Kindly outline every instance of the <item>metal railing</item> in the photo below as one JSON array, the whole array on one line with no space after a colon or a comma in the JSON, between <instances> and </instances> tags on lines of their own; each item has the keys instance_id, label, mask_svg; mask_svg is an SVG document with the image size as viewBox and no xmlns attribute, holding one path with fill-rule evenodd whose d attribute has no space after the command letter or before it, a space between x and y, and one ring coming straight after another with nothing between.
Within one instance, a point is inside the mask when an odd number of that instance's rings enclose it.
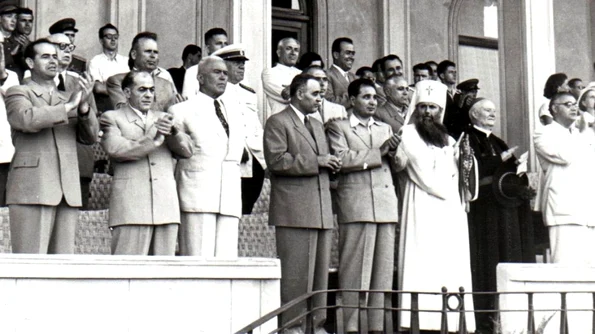
<instances>
[{"instance_id":1,"label":"metal railing","mask_svg":"<svg viewBox=\"0 0 595 334\"><path fill-rule=\"evenodd\" d=\"M468 333L467 322L467 314L486 313L493 315L494 323L493 334L504 332L500 326L503 316L513 313L520 315L526 312L526 325L520 329L515 329L514 333L537 334L542 333L545 326L556 315L559 322L559 334L569 334L569 314L575 312L590 312L590 330L584 328L577 333L590 333L595 334L595 291L541 291L519 292L465 292L463 288L456 292L449 292L443 287L441 292L388 291L372 290L351 290L345 289L316 291L302 296L265 315L236 332L236 334L252 333L257 329L299 304L306 303L306 312L284 323L268 333L281 333L286 329L300 324L306 334L314 333L313 314L317 311L324 309L335 312L334 324L326 324L326 328L332 327L331 333L345 333L343 313L345 309L356 309L358 313L358 333L369 333L367 318L368 310L383 310L384 333L404 333L419 334L423 325L420 321L420 313L440 313L440 334L452 333L452 328L458 328L455 333L464 334ZM494 298L494 309L488 310L465 310L465 296L475 296L484 295ZM442 302L441 309L421 309L419 299L424 295L441 296ZM580 295L584 298L588 294L590 301L590 308L568 308L568 294ZM324 307L312 307L312 301L313 297L320 294L328 294L335 295L335 303ZM393 307L393 296L410 295L410 308L403 308ZM370 294L384 294L384 307L371 307L367 305ZM358 305L342 305L343 293L358 293ZM403 311L408 312L410 316L408 328L399 330L398 315ZM541 298L541 304L551 305L551 297L557 295L559 308L555 307L536 308L536 296ZM515 296L514 308L500 309L500 299ZM449 314L456 314L458 320L456 324L448 324ZM536 326L536 313L547 314ZM527 301L525 307L519 304L519 298ZM549 296L549 302L543 302L543 296ZM453 298L456 303L456 307L451 305Z\"/></svg>"}]
</instances>

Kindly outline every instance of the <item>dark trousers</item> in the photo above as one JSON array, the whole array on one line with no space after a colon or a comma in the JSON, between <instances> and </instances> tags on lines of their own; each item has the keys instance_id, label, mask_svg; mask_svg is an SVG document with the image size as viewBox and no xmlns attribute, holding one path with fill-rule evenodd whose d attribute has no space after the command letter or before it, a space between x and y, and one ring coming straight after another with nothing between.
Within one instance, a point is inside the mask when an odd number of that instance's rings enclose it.
<instances>
[{"instance_id":1,"label":"dark trousers","mask_svg":"<svg viewBox=\"0 0 595 334\"><path fill-rule=\"evenodd\" d=\"M264 179L265 174L263 169L259 162L253 156L252 165L252 178L241 178L242 204L242 214L251 214L254 206L260 195Z\"/></svg>"},{"instance_id":2,"label":"dark trousers","mask_svg":"<svg viewBox=\"0 0 595 334\"><path fill-rule=\"evenodd\" d=\"M10 167L10 163L4 163L0 164L0 206L6 206L6 192L7 178Z\"/></svg>"}]
</instances>

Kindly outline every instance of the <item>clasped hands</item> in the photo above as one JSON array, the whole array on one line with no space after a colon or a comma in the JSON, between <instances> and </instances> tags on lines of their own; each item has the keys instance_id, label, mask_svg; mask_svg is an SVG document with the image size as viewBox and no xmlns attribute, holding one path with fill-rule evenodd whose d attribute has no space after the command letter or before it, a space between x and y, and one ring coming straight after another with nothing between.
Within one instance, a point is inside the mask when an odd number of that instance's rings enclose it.
<instances>
[{"instance_id":1,"label":"clasped hands","mask_svg":"<svg viewBox=\"0 0 595 334\"><path fill-rule=\"evenodd\" d=\"M341 159L335 156L330 154L325 154L327 155L322 155L317 157L318 162L318 166L321 168L328 168L330 169L332 173L336 173L340 171L342 164Z\"/></svg>"},{"instance_id":2,"label":"clasped hands","mask_svg":"<svg viewBox=\"0 0 595 334\"><path fill-rule=\"evenodd\" d=\"M381 157L386 155L391 151L395 151L398 147L401 142L401 138L399 135L395 133L380 146Z\"/></svg>"}]
</instances>

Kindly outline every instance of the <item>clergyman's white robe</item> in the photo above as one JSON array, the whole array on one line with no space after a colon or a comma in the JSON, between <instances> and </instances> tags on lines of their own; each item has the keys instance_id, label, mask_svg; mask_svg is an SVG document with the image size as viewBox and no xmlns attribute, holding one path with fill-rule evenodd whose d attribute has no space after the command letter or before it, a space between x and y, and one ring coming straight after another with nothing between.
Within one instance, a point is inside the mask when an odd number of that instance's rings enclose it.
<instances>
[{"instance_id":1,"label":"clergyman's white robe","mask_svg":"<svg viewBox=\"0 0 595 334\"><path fill-rule=\"evenodd\" d=\"M449 146L441 148L427 144L420 138L414 124L403 126L402 141L397 151L397 163L399 168L404 168L408 176L406 180L401 224L398 274L399 278L399 290L439 293L442 287L446 287L449 292L458 292L461 285L467 293L472 291L467 217L458 192L458 177L457 158L453 146L455 141L449 136ZM420 328L426 330L440 330L441 316L439 312L420 312ZM419 308L441 310L442 298L438 295L419 295ZM457 329L459 315L455 312L449 312L448 321L450 331ZM401 312L400 326L410 328L410 312ZM466 314L467 328L471 331L476 328L473 313ZM402 308L410 308L410 295L403 293L400 304ZM468 294L465 298L465 310L473 310L472 296Z\"/></svg>"}]
</instances>

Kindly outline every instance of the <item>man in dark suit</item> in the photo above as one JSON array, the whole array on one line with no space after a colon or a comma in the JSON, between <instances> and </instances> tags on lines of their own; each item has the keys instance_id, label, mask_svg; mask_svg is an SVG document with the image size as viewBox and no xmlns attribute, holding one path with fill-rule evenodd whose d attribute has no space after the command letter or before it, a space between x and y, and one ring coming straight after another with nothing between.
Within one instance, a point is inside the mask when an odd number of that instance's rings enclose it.
<instances>
[{"instance_id":1,"label":"man in dark suit","mask_svg":"<svg viewBox=\"0 0 595 334\"><path fill-rule=\"evenodd\" d=\"M58 67L56 46L46 39L41 39L29 44L25 50L25 60L31 71L31 80L27 85L12 87L7 92L6 103L8 120L12 128L15 152L8 178L7 193L7 203L9 207L12 247L13 253L74 253L75 230L81 199L78 166L75 141L79 141L86 144L92 144L97 137L98 125L96 116L91 110L89 100L92 95L93 82L84 76L78 78L79 89L71 94L58 90L54 81Z\"/></svg>"},{"instance_id":2,"label":"man in dark suit","mask_svg":"<svg viewBox=\"0 0 595 334\"><path fill-rule=\"evenodd\" d=\"M50 36L48 40L57 46L58 60L58 72L54 80L59 91L64 91L71 94L79 89L78 84L79 74L68 70L72 60L72 52L74 46L66 35L61 33L57 33ZM87 210L90 196L90 184L92 180L94 171L94 154L92 145L77 144L77 153L79 168L79 173L81 186L82 208ZM89 105L92 113L97 114L96 104L93 95L89 97ZM91 77L83 74L89 81L94 79Z\"/></svg>"},{"instance_id":3,"label":"man in dark suit","mask_svg":"<svg viewBox=\"0 0 595 334\"><path fill-rule=\"evenodd\" d=\"M351 107L351 106L347 92L348 84L357 78L350 71L353 65L355 53L353 42L350 38L344 37L340 37L335 40L332 45L332 50L333 64L327 72L329 84L325 97L329 101L343 105L347 109Z\"/></svg>"},{"instance_id":4,"label":"man in dark suit","mask_svg":"<svg viewBox=\"0 0 595 334\"><path fill-rule=\"evenodd\" d=\"M202 50L199 46L192 44L188 44L183 50L182 57L183 63L181 67L177 68L169 68L168 71L171 75L178 93L182 94L182 92L186 70L190 67L198 64L202 57Z\"/></svg>"},{"instance_id":5,"label":"man in dark suit","mask_svg":"<svg viewBox=\"0 0 595 334\"><path fill-rule=\"evenodd\" d=\"M329 172L338 172L342 164L337 157L330 155L322 123L310 116L318 110L322 101L320 84L315 77L305 74L300 74L294 78L290 86L290 106L281 112L270 117L266 124L264 134L264 150L265 158L271 174L271 189L269 223L276 227L277 252L281 261L282 276L281 281L281 303L285 304L302 295L314 291L327 289L333 224L329 178ZM290 320L306 311L306 303L302 303L282 315L281 324L289 327L288 333L303 333L303 327L298 324L289 324ZM314 313L314 327L317 333L324 333L323 326L326 316L326 311L322 310ZM317 295L313 302L312 307L326 307L326 295Z\"/></svg>"}]
</instances>

